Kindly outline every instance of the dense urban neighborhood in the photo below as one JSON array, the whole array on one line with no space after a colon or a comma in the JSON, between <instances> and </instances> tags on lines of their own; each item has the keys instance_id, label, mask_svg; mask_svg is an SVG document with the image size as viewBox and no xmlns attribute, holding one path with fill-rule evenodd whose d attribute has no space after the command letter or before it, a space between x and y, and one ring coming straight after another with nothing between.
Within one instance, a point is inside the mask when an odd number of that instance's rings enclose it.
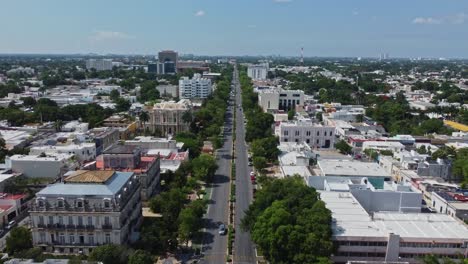
<instances>
[{"instance_id":1,"label":"dense urban neighborhood","mask_svg":"<svg viewBox=\"0 0 468 264\"><path fill-rule=\"evenodd\" d=\"M388 55L372 58L219 57L180 55L176 51L162 50L155 56L89 55L0 55L0 242L2 263L165 263L466 263L468 254L468 61L439 59L392 59Z\"/></svg>"}]
</instances>

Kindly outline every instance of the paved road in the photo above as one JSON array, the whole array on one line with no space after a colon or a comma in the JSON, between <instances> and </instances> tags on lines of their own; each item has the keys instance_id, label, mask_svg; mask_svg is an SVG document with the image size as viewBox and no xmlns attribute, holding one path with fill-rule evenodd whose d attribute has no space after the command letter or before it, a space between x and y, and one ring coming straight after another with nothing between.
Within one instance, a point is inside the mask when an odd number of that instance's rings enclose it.
<instances>
[{"instance_id":1,"label":"paved road","mask_svg":"<svg viewBox=\"0 0 468 264\"><path fill-rule=\"evenodd\" d=\"M229 178L231 171L232 147L233 107L232 103L228 108L226 114L226 119L224 131L225 135L223 147L217 151L217 159L218 169L214 178L212 193L209 206L205 217L206 223L205 228L203 252L204 257L199 263L210 263L217 264L226 262L227 250L227 235L222 236L218 234L218 228L220 223L223 223L227 225L229 209L228 207L229 193Z\"/></svg>"},{"instance_id":2,"label":"paved road","mask_svg":"<svg viewBox=\"0 0 468 264\"><path fill-rule=\"evenodd\" d=\"M250 181L250 173L251 169L248 165L247 147L245 140L245 134L244 119L241 107L238 105L242 106L241 92L240 85L238 81L238 73L236 67L234 79L236 92L236 141L235 145L236 153L236 158L235 162L236 168L236 212L235 221L236 233L234 245L234 264L249 263L256 263L254 246L249 233L242 231L240 227L241 220L252 201L252 185Z\"/></svg>"}]
</instances>

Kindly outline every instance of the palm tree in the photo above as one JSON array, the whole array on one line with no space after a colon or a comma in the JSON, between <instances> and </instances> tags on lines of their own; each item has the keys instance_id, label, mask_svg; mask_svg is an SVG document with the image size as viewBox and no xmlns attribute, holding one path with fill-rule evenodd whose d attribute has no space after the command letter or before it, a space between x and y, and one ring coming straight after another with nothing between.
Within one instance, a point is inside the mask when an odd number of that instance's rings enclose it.
<instances>
[{"instance_id":1,"label":"palm tree","mask_svg":"<svg viewBox=\"0 0 468 264\"><path fill-rule=\"evenodd\" d=\"M56 132L60 132L63 126L63 121L59 119L60 120L56 120L55 124L54 124Z\"/></svg>"},{"instance_id":2,"label":"palm tree","mask_svg":"<svg viewBox=\"0 0 468 264\"><path fill-rule=\"evenodd\" d=\"M146 127L146 122L149 121L149 116L148 112L144 111L142 111L139 116L139 118L143 125L143 127Z\"/></svg>"}]
</instances>

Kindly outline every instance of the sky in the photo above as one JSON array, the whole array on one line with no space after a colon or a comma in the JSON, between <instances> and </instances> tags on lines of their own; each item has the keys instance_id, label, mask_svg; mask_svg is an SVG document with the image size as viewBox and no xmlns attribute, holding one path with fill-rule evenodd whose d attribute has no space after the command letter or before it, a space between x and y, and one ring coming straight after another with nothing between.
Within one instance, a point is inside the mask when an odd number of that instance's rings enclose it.
<instances>
[{"instance_id":1,"label":"sky","mask_svg":"<svg viewBox=\"0 0 468 264\"><path fill-rule=\"evenodd\" d=\"M172 49L182 54L213 55L266 55L299 56L302 46L305 56L333 57L377 57L381 53L387 53L392 57L423 57L468 58L468 0L78 0L0 0L0 53L50 53L54 54L75 53L156 54L159 50Z\"/></svg>"}]
</instances>

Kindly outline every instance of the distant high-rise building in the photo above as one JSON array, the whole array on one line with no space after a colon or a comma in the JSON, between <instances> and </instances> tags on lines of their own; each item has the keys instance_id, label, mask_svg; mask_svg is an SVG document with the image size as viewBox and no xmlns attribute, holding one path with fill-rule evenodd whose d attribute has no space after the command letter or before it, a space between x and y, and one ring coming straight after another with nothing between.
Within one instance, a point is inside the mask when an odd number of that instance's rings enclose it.
<instances>
[{"instance_id":1,"label":"distant high-rise building","mask_svg":"<svg viewBox=\"0 0 468 264\"><path fill-rule=\"evenodd\" d=\"M269 69L268 63L261 63L263 64L256 65L252 65L248 66L248 70L247 72L249 77L253 79L254 80L266 80Z\"/></svg>"},{"instance_id":2,"label":"distant high-rise building","mask_svg":"<svg viewBox=\"0 0 468 264\"><path fill-rule=\"evenodd\" d=\"M208 97L212 92L212 87L211 80L206 78L202 78L200 74L195 74L191 80L187 77L183 77L179 82L179 95L181 99L201 98L203 99Z\"/></svg>"},{"instance_id":3,"label":"distant high-rise building","mask_svg":"<svg viewBox=\"0 0 468 264\"><path fill-rule=\"evenodd\" d=\"M147 72L151 74L156 74L158 75L165 74L165 68L163 63L158 62L156 63L149 63L147 67Z\"/></svg>"},{"instance_id":4,"label":"distant high-rise building","mask_svg":"<svg viewBox=\"0 0 468 264\"><path fill-rule=\"evenodd\" d=\"M164 65L164 73L167 74L173 74L177 73L177 69L178 53L174 51L170 50L166 50L158 53L158 57L159 63L165 64Z\"/></svg>"},{"instance_id":5,"label":"distant high-rise building","mask_svg":"<svg viewBox=\"0 0 468 264\"><path fill-rule=\"evenodd\" d=\"M88 59L86 62L86 68L89 70L94 69L97 71L99 71L112 70L113 66L113 64L112 60L108 59Z\"/></svg>"}]
</instances>

